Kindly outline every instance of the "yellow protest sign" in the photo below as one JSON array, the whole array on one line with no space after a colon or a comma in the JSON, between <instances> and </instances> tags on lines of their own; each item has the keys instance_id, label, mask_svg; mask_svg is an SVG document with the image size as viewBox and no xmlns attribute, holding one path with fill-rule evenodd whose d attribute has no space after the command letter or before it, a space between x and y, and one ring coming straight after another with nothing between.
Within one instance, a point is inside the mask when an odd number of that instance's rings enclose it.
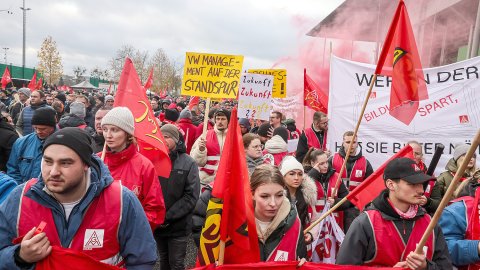
<instances>
[{"instance_id":1,"label":"yellow protest sign","mask_svg":"<svg viewBox=\"0 0 480 270\"><path fill-rule=\"evenodd\" d=\"M187 52L185 61L181 94L191 96L198 96L206 98L236 98L238 93L238 88L243 62L243 56L231 55L210 54L202 53Z\"/></svg>"},{"instance_id":2,"label":"yellow protest sign","mask_svg":"<svg viewBox=\"0 0 480 270\"><path fill-rule=\"evenodd\" d=\"M273 98L285 98L286 96L286 82L287 74L286 69L250 69L249 68L248 73L253 73L257 74L270 75L274 76L274 80L273 84L272 95Z\"/></svg>"}]
</instances>

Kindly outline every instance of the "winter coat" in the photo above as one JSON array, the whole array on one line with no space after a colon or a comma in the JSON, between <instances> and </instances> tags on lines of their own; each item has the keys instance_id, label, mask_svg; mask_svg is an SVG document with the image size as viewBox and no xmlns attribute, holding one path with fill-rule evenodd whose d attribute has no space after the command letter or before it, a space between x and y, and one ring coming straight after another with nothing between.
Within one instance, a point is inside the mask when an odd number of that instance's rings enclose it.
<instances>
[{"instance_id":1,"label":"winter coat","mask_svg":"<svg viewBox=\"0 0 480 270\"><path fill-rule=\"evenodd\" d=\"M274 250L284 235L293 225L297 217L297 213L294 206L285 198L277 213L276 217L273 219L271 224L267 228L264 233L260 231L257 224L257 232L259 240L260 258L261 261L266 261L268 257ZM306 245L304 241L303 233L300 233L297 243L297 248L296 253L299 258L306 258Z\"/></svg>"},{"instance_id":2,"label":"winter coat","mask_svg":"<svg viewBox=\"0 0 480 270\"><path fill-rule=\"evenodd\" d=\"M306 136L304 131L300 136L299 141L297 146L296 155L297 160L301 163L303 163L303 160L305 156L308 151L309 150L307 137ZM313 127L312 123L311 127L320 142L324 141L326 132L320 131L317 132Z\"/></svg>"},{"instance_id":3,"label":"winter coat","mask_svg":"<svg viewBox=\"0 0 480 270\"><path fill-rule=\"evenodd\" d=\"M13 178L1 172L0 173L0 204L7 198L9 194L17 185Z\"/></svg>"},{"instance_id":4,"label":"winter coat","mask_svg":"<svg viewBox=\"0 0 480 270\"><path fill-rule=\"evenodd\" d=\"M6 122L2 120L0 120L0 171L6 171L7 167L7 162L11 152L14 143L19 137L18 133L16 132L14 127Z\"/></svg>"},{"instance_id":5,"label":"winter coat","mask_svg":"<svg viewBox=\"0 0 480 270\"><path fill-rule=\"evenodd\" d=\"M458 168L455 160L452 157L447 163L445 169L447 170L438 176L430 196L427 201L427 204L424 206L429 213L434 213L438 207L443 197L451 183L456 172ZM460 180L456 185L455 190L456 190L460 184ZM469 177L468 173L465 173L463 177Z\"/></svg>"},{"instance_id":6,"label":"winter coat","mask_svg":"<svg viewBox=\"0 0 480 270\"><path fill-rule=\"evenodd\" d=\"M375 256L376 249L374 233L367 213L363 212L360 216L355 219L345 237L337 256L336 263L342 265L361 265L370 260ZM392 207L388 201L388 191L384 190L372 203L366 210L378 210L381 214L382 218L392 221L399 232L403 232L402 237L404 242L407 243L416 220L424 215L428 215L423 208L419 207L416 217L412 219L402 219ZM452 269L450 258L447 246L440 227L436 226L434 230L435 237L434 246L434 252L432 261L427 259L427 269ZM398 254L399 260L402 254Z\"/></svg>"},{"instance_id":7,"label":"winter coat","mask_svg":"<svg viewBox=\"0 0 480 270\"><path fill-rule=\"evenodd\" d=\"M323 190L324 194L328 194L328 181L330 178L335 172L331 167L329 167L327 172L323 174L321 173L316 169L312 169L308 172L308 176L312 178L315 181L319 182L323 188ZM341 182L338 189L337 196L334 200L335 200L335 204L342 200L343 198L347 196L349 192L343 183L344 182ZM338 211L340 211L353 207L353 205L351 202L347 201L337 208Z\"/></svg>"},{"instance_id":8,"label":"winter coat","mask_svg":"<svg viewBox=\"0 0 480 270\"><path fill-rule=\"evenodd\" d=\"M24 102L23 104L19 101L12 104L10 104L10 115L12 116L13 124L14 122L15 126L18 121L19 115L20 117L20 113L26 106L26 104Z\"/></svg>"},{"instance_id":9,"label":"winter coat","mask_svg":"<svg viewBox=\"0 0 480 270\"><path fill-rule=\"evenodd\" d=\"M156 244L145 216L141 214L142 209L140 204L133 193L126 188L122 188L122 219L119 228L118 235L118 239L120 246L120 254L125 260L127 269L152 269L155 264L157 258L156 251ZM44 191L45 184L42 178L27 191L26 196L38 203L48 208L52 209L52 213L55 224L47 224L47 226L56 226L59 238L63 246L67 247L72 240L84 217L83 216L95 197L99 196L104 189L111 184L113 180L106 166L101 162L99 158L92 156L92 160L95 165L90 168L90 186L80 203L74 207L67 221L63 207L51 196ZM21 269L14 263L14 253L20 244L12 245L12 240L17 237L17 220L19 208L19 201L22 195L24 184L15 188L7 199L0 206L0 263L0 270L6 270Z\"/></svg>"},{"instance_id":10,"label":"winter coat","mask_svg":"<svg viewBox=\"0 0 480 270\"><path fill-rule=\"evenodd\" d=\"M39 177L41 170L41 165L43 141L42 142L34 132L28 135L20 138L16 140L12 148L9 159L7 163L7 174L15 180L18 185L23 183L30 179Z\"/></svg>"},{"instance_id":11,"label":"winter coat","mask_svg":"<svg viewBox=\"0 0 480 270\"><path fill-rule=\"evenodd\" d=\"M160 177L160 182L163 194L166 210L165 221L160 227L156 229L154 233L156 237L170 237L185 236L191 234L192 222L192 215L200 193L200 184L198 167L193 159L185 153L185 146L180 140L175 150L171 151L169 155L172 165L172 169L169 178Z\"/></svg>"},{"instance_id":12,"label":"winter coat","mask_svg":"<svg viewBox=\"0 0 480 270\"><path fill-rule=\"evenodd\" d=\"M113 179L122 181L122 185L133 191L141 203L152 228L152 230L164 222L165 214L165 207L164 200L160 184L154 167L151 161L137 151L136 145L131 144L121 152L114 153L107 150L104 161L111 173Z\"/></svg>"},{"instance_id":13,"label":"winter coat","mask_svg":"<svg viewBox=\"0 0 480 270\"><path fill-rule=\"evenodd\" d=\"M190 156L194 159L198 166L201 167L205 166L205 165L207 161L207 146L204 151L200 151L198 144L199 144L200 137L199 137L194 144L191 150ZM223 131L219 131L215 125L214 130L217 137L220 148L220 155L222 152L226 137L227 129ZM200 177L201 184L205 185L213 181L215 174L211 175L210 175L203 171L200 171L199 175Z\"/></svg>"},{"instance_id":14,"label":"winter coat","mask_svg":"<svg viewBox=\"0 0 480 270\"><path fill-rule=\"evenodd\" d=\"M264 157L263 156L254 160L255 159L253 159L247 155L246 154L247 168L248 166L249 175L251 175L257 166L258 166L265 163Z\"/></svg>"},{"instance_id":15,"label":"winter coat","mask_svg":"<svg viewBox=\"0 0 480 270\"><path fill-rule=\"evenodd\" d=\"M177 126L183 131L185 135L186 153L190 154L193 145L197 139L198 138L197 133L197 127L193 124L191 119L186 118L182 118L177 121Z\"/></svg>"},{"instance_id":16,"label":"winter coat","mask_svg":"<svg viewBox=\"0 0 480 270\"><path fill-rule=\"evenodd\" d=\"M59 128L62 129L66 127L78 127L86 131L92 138L95 133L95 130L92 128L86 125L86 122L81 118L74 114L67 114L63 115L58 123Z\"/></svg>"},{"instance_id":17,"label":"winter coat","mask_svg":"<svg viewBox=\"0 0 480 270\"><path fill-rule=\"evenodd\" d=\"M103 148L105 143L105 139L103 136L103 134L99 134L95 132L92 137L92 146L91 144L94 153L101 152L103 151Z\"/></svg>"},{"instance_id":18,"label":"winter coat","mask_svg":"<svg viewBox=\"0 0 480 270\"><path fill-rule=\"evenodd\" d=\"M200 235L206 219L206 213L208 205L208 202L211 197L212 188L211 184L204 187L204 191L200 195L199 199L198 199L193 212L192 221L192 237L197 247L199 247L199 243Z\"/></svg>"},{"instance_id":19,"label":"winter coat","mask_svg":"<svg viewBox=\"0 0 480 270\"><path fill-rule=\"evenodd\" d=\"M24 136L34 132L31 122L32 118L35 110L39 108L45 107L49 107L45 102L39 105L33 105L25 107L20 113L20 114L16 123L16 127L17 131L18 132Z\"/></svg>"}]
</instances>

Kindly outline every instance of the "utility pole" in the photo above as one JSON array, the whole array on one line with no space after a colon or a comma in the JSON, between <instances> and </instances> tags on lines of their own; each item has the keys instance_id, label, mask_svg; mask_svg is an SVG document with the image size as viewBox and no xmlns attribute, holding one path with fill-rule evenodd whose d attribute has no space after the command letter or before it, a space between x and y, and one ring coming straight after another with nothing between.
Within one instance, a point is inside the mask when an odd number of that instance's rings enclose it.
<instances>
[{"instance_id":1,"label":"utility pole","mask_svg":"<svg viewBox=\"0 0 480 270\"><path fill-rule=\"evenodd\" d=\"M5 65L7 65L7 51L10 49L7 47L3 47L4 53L4 57Z\"/></svg>"},{"instance_id":2,"label":"utility pole","mask_svg":"<svg viewBox=\"0 0 480 270\"><path fill-rule=\"evenodd\" d=\"M25 57L26 49L26 12L32 9L28 8L25 8L25 0L23 0L23 6L19 8L23 11L23 43L22 58L22 62L23 76L24 78L25 68L25 63L26 55Z\"/></svg>"}]
</instances>

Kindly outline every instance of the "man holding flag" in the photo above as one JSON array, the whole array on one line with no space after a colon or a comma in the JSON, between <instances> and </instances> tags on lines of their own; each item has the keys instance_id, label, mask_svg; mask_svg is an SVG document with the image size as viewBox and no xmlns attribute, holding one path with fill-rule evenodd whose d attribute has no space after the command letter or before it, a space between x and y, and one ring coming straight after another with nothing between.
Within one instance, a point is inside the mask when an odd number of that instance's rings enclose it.
<instances>
[{"instance_id":1,"label":"man holding flag","mask_svg":"<svg viewBox=\"0 0 480 270\"><path fill-rule=\"evenodd\" d=\"M435 227L435 233L429 237L424 249L424 254L418 254L414 251L431 219L424 209L419 206L424 191L423 184L433 178L421 171L413 160L409 158L397 158L390 161L386 166L383 177L386 188L359 217L354 220L340 248L336 263L344 265L357 265L410 268L415 270L426 269L452 269L449 253L444 237L439 227Z\"/></svg>"}]
</instances>

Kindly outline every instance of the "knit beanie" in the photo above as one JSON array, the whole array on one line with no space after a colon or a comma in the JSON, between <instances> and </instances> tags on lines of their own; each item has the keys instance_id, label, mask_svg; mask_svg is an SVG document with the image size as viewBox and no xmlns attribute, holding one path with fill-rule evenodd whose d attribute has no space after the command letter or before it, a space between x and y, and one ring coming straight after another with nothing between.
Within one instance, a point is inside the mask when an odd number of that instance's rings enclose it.
<instances>
[{"instance_id":1,"label":"knit beanie","mask_svg":"<svg viewBox=\"0 0 480 270\"><path fill-rule=\"evenodd\" d=\"M74 102L70 104L70 113L75 115L82 119L84 119L86 114L85 106L83 103L79 102Z\"/></svg>"},{"instance_id":2,"label":"knit beanie","mask_svg":"<svg viewBox=\"0 0 480 270\"><path fill-rule=\"evenodd\" d=\"M244 118L240 118L238 122L239 122L239 125L241 125L248 129L249 130L251 126L250 125L250 121L248 119Z\"/></svg>"},{"instance_id":3,"label":"knit beanie","mask_svg":"<svg viewBox=\"0 0 480 270\"><path fill-rule=\"evenodd\" d=\"M293 170L298 170L302 171L303 174L304 170L304 169L301 163L297 161L297 160L295 157L291 156L286 156L281 163L280 168L281 168L280 171L283 176L284 176L289 172Z\"/></svg>"},{"instance_id":4,"label":"knit beanie","mask_svg":"<svg viewBox=\"0 0 480 270\"><path fill-rule=\"evenodd\" d=\"M105 95L104 101L106 102L110 100L113 100L114 102L114 97L111 95L107 95L106 97Z\"/></svg>"},{"instance_id":5,"label":"knit beanie","mask_svg":"<svg viewBox=\"0 0 480 270\"><path fill-rule=\"evenodd\" d=\"M264 137L268 137L268 133L271 127L272 126L268 123L265 123L261 125L260 126L257 131L257 134L260 136Z\"/></svg>"},{"instance_id":6,"label":"knit beanie","mask_svg":"<svg viewBox=\"0 0 480 270\"><path fill-rule=\"evenodd\" d=\"M228 122L230 122L230 112L228 110L224 109L220 108L222 109L219 109L215 112L214 117L214 121L217 115L223 116L221 115L226 116Z\"/></svg>"},{"instance_id":7,"label":"knit beanie","mask_svg":"<svg viewBox=\"0 0 480 270\"><path fill-rule=\"evenodd\" d=\"M66 101L66 95L62 93L58 93L55 97L56 98L62 102L64 105Z\"/></svg>"},{"instance_id":8,"label":"knit beanie","mask_svg":"<svg viewBox=\"0 0 480 270\"><path fill-rule=\"evenodd\" d=\"M63 145L71 149L78 154L83 161L90 166L92 165L91 157L93 153L93 150L91 146L92 142L91 137L83 130L79 128L75 127L66 127L57 131L48 137L45 141L42 154L50 145L55 144Z\"/></svg>"},{"instance_id":9,"label":"knit beanie","mask_svg":"<svg viewBox=\"0 0 480 270\"><path fill-rule=\"evenodd\" d=\"M190 110L188 109L184 109L180 112L179 119L185 119L183 118L192 119L192 115Z\"/></svg>"},{"instance_id":10,"label":"knit beanie","mask_svg":"<svg viewBox=\"0 0 480 270\"><path fill-rule=\"evenodd\" d=\"M103 118L101 124L101 126L107 125L107 124L116 126L123 130L127 133L131 135L134 135L134 117L131 111L126 107L115 107L107 113Z\"/></svg>"},{"instance_id":11,"label":"knit beanie","mask_svg":"<svg viewBox=\"0 0 480 270\"><path fill-rule=\"evenodd\" d=\"M32 117L31 122L32 125L43 125L53 127L57 126L56 125L56 112L53 108L48 106L49 107L41 107L35 110Z\"/></svg>"},{"instance_id":12,"label":"knit beanie","mask_svg":"<svg viewBox=\"0 0 480 270\"><path fill-rule=\"evenodd\" d=\"M169 120L173 122L176 122L178 120L179 116L179 112L175 109L166 109L165 112L165 119Z\"/></svg>"},{"instance_id":13,"label":"knit beanie","mask_svg":"<svg viewBox=\"0 0 480 270\"><path fill-rule=\"evenodd\" d=\"M281 127L275 128L273 132L273 136L278 135L287 143L288 143L289 132L288 131L285 127L279 126Z\"/></svg>"},{"instance_id":14,"label":"knit beanie","mask_svg":"<svg viewBox=\"0 0 480 270\"><path fill-rule=\"evenodd\" d=\"M179 139L179 133L178 128L174 125L170 124L166 124L161 127L161 131L163 135L166 135L173 139L175 143L178 143Z\"/></svg>"},{"instance_id":15,"label":"knit beanie","mask_svg":"<svg viewBox=\"0 0 480 270\"><path fill-rule=\"evenodd\" d=\"M178 102L176 105L177 107L181 107L182 109L182 110L186 108L186 107L185 103L181 102Z\"/></svg>"},{"instance_id":16,"label":"knit beanie","mask_svg":"<svg viewBox=\"0 0 480 270\"><path fill-rule=\"evenodd\" d=\"M453 156L453 157L456 162L459 158L467 153L470 147L470 145L466 144L457 144L454 149Z\"/></svg>"},{"instance_id":17,"label":"knit beanie","mask_svg":"<svg viewBox=\"0 0 480 270\"><path fill-rule=\"evenodd\" d=\"M25 95L29 98L30 98L31 92L32 91L28 88L20 88L18 91L19 95L21 93Z\"/></svg>"}]
</instances>

